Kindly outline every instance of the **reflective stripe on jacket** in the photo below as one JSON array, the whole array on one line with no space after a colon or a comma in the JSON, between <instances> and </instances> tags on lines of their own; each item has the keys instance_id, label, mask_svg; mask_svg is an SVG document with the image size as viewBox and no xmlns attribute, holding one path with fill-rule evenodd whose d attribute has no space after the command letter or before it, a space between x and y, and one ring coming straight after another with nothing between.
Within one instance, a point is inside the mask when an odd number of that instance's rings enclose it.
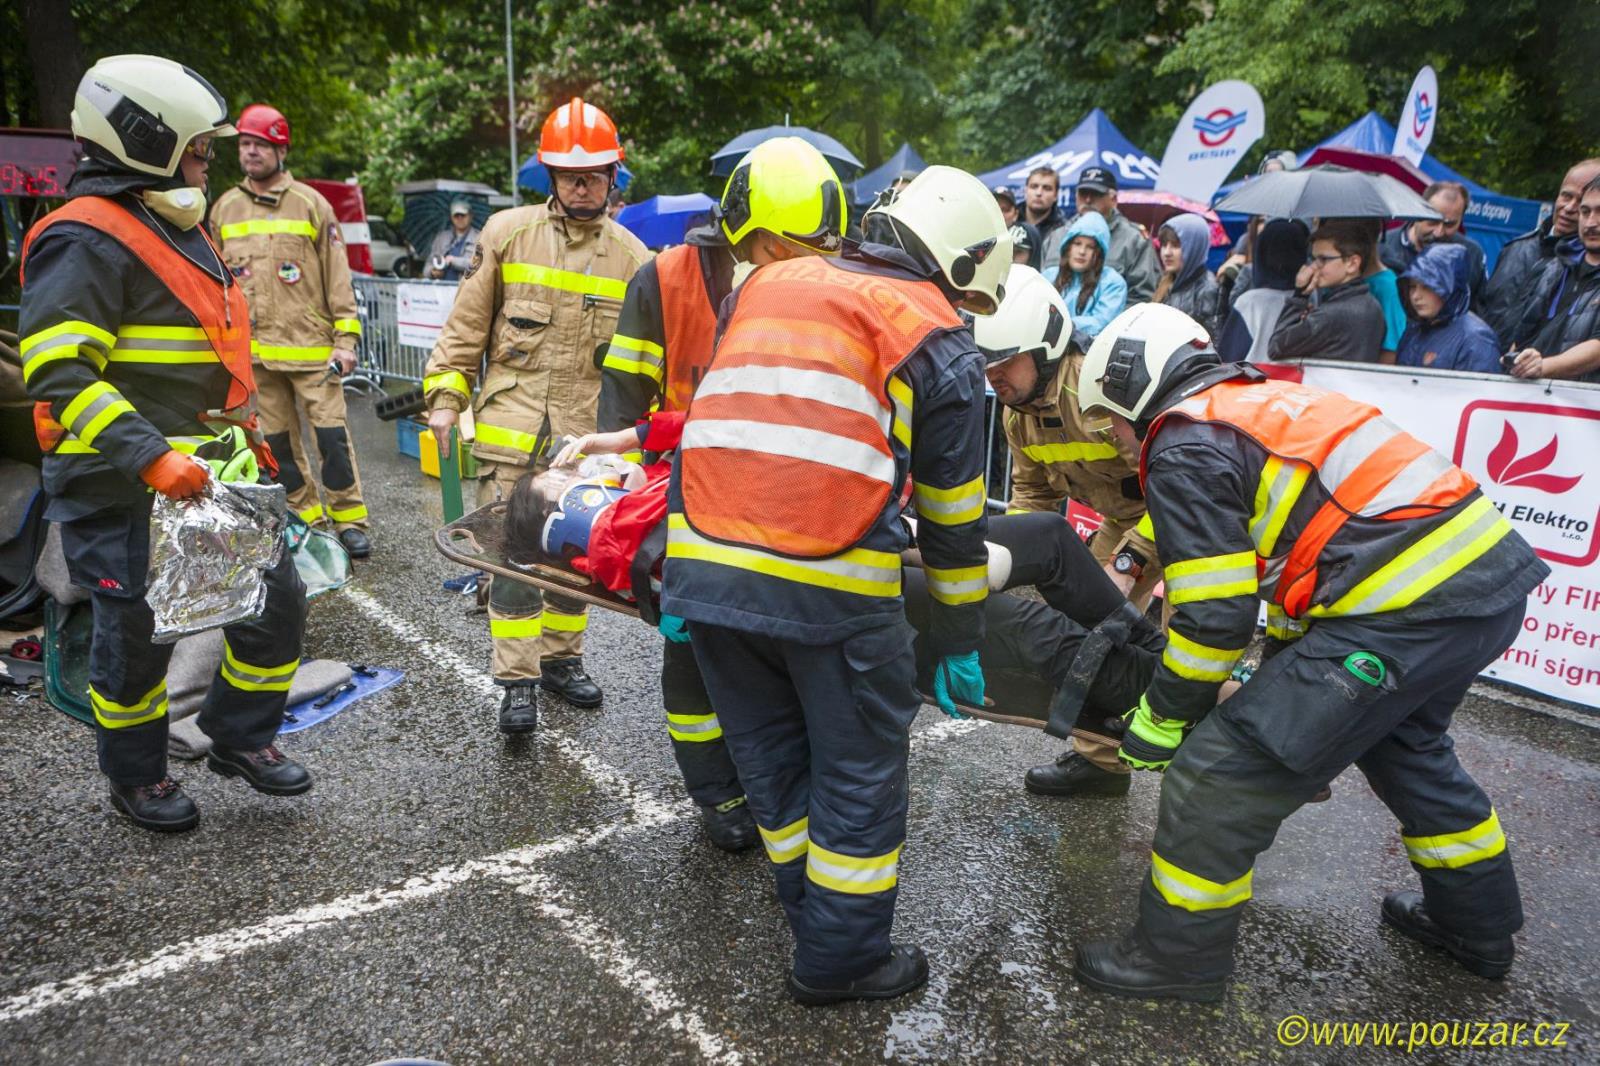
<instances>
[{"instance_id":1,"label":"reflective stripe on jacket","mask_svg":"<svg viewBox=\"0 0 1600 1066\"><path fill-rule=\"evenodd\" d=\"M254 354L264 365L275 370L323 371L336 348L353 351L361 330L346 250L332 206L319 192L283 173L269 194L257 194L244 183L225 192L211 210L210 221L229 267L248 297L253 326Z\"/></svg>"}]
</instances>

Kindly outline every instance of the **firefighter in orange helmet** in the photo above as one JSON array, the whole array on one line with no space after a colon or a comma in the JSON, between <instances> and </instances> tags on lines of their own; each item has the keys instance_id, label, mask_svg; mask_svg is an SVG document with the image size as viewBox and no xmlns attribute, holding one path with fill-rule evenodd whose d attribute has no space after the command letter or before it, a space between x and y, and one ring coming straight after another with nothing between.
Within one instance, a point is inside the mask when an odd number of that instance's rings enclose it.
<instances>
[{"instance_id":1,"label":"firefighter in orange helmet","mask_svg":"<svg viewBox=\"0 0 1600 1066\"><path fill-rule=\"evenodd\" d=\"M550 173L552 194L545 203L502 211L488 219L445 326L426 366L424 384L433 436L445 443L461 412L472 402L477 420L472 450L480 464L479 505L506 498L523 472L548 465L547 447L554 438L594 432L600 382L599 363L615 329L627 283L650 256L639 240L606 216L605 205L624 154L614 124L601 109L576 98L554 110L542 127L538 158ZM532 732L537 722L535 687L540 686L581 707L599 706L604 694L584 670L581 656L588 613L581 602L552 595L547 599L525 582L493 581L488 595L494 678L504 688L499 727L508 734ZM482 380L476 380L484 352L488 357Z\"/></svg>"},{"instance_id":2,"label":"firefighter in orange helmet","mask_svg":"<svg viewBox=\"0 0 1600 1066\"><path fill-rule=\"evenodd\" d=\"M253 327L252 352L256 365L263 428L282 463L280 478L287 491L289 504L308 524L330 523L353 558L370 556L369 519L347 423L343 384L329 371L331 361L342 375L354 369L361 330L346 251L331 204L312 187L294 180L284 164L291 138L289 123L281 111L255 103L243 109L237 124L243 181L218 199L210 218L229 267L248 299ZM312 477L309 457L303 452L299 404L304 406L321 461L318 477Z\"/></svg>"}]
</instances>

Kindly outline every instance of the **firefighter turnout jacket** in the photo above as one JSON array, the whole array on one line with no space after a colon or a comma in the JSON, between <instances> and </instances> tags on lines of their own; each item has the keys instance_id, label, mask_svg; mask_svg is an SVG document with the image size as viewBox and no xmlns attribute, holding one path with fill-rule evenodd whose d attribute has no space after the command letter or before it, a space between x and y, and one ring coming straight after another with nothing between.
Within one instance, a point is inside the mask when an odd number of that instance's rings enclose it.
<instances>
[{"instance_id":1,"label":"firefighter turnout jacket","mask_svg":"<svg viewBox=\"0 0 1600 1066\"><path fill-rule=\"evenodd\" d=\"M24 246L20 346L26 389L35 402L35 424L46 452L42 470L53 520L68 521L109 508L140 505L147 494L139 473L169 449L193 452L222 412L249 419L256 394L248 356L249 314L238 288L202 227L183 231L156 216L132 193L112 196L78 195L34 226Z\"/></svg>"},{"instance_id":2,"label":"firefighter turnout jacket","mask_svg":"<svg viewBox=\"0 0 1600 1066\"><path fill-rule=\"evenodd\" d=\"M684 412L711 359L719 309L732 287L733 259L730 248L715 229L707 228L690 232L685 243L665 251L643 266L629 283L616 333L611 339L602 364L598 430L606 432L636 425L658 403L661 410Z\"/></svg>"},{"instance_id":3,"label":"firefighter turnout jacket","mask_svg":"<svg viewBox=\"0 0 1600 1066\"><path fill-rule=\"evenodd\" d=\"M578 220L562 215L552 202L495 213L485 224L472 264L462 279L453 308L425 369L424 389L430 409L465 410L485 351L489 357L476 404L475 457L498 463L529 465L535 461L536 443L564 435L578 436L594 431L600 383L600 363L617 327L620 307L629 282L650 256L640 240L603 214L592 220Z\"/></svg>"},{"instance_id":4,"label":"firefighter turnout jacket","mask_svg":"<svg viewBox=\"0 0 1600 1066\"><path fill-rule=\"evenodd\" d=\"M1254 634L1260 600L1268 604L1268 636L1280 640L1294 640L1321 619L1375 615L1406 622L1490 616L1522 600L1549 572L1469 475L1385 418L1377 409L1339 394L1288 382L1264 380L1248 369L1203 388L1153 418L1144 442L1140 474L1150 506L1172 614L1166 651L1146 696L1156 715L1192 721L1206 714Z\"/></svg>"},{"instance_id":5,"label":"firefighter turnout jacket","mask_svg":"<svg viewBox=\"0 0 1600 1066\"><path fill-rule=\"evenodd\" d=\"M807 257L760 267L733 293L715 355L690 408L670 493L663 612L806 644L830 644L904 619L900 555L910 538L901 514L908 475L920 520L918 540L934 605L930 637L939 654L963 654L981 643L986 582L983 375L975 343L942 293L894 249L866 244L858 256L837 260Z\"/></svg>"},{"instance_id":6,"label":"firefighter turnout jacket","mask_svg":"<svg viewBox=\"0 0 1600 1066\"><path fill-rule=\"evenodd\" d=\"M1133 526L1145 517L1146 505L1138 474L1138 454L1113 440L1109 419L1083 415L1075 401L1084 355L1074 352L1062 359L1056 381L1037 404L1027 409L1007 409L1003 420L1012 455L1012 492L1008 507L1009 512L1058 511L1069 497L1096 510L1113 526ZM1156 545L1140 528L1129 528L1115 548L1129 547L1152 565L1156 559Z\"/></svg>"},{"instance_id":7,"label":"firefighter turnout jacket","mask_svg":"<svg viewBox=\"0 0 1600 1066\"><path fill-rule=\"evenodd\" d=\"M354 351L361 330L346 251L332 206L320 193L282 171L268 194L257 194L245 182L223 193L211 210L210 223L221 245L227 264L248 298L253 327L252 352L266 368L281 371L325 370L335 349Z\"/></svg>"}]
</instances>

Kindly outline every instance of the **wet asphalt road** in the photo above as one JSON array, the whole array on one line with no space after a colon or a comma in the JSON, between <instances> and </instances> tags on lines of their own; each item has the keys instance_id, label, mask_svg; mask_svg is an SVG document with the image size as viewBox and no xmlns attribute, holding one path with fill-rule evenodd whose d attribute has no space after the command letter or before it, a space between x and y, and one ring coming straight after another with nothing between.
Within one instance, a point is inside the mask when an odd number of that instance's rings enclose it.
<instances>
[{"instance_id":1,"label":"wet asphalt road","mask_svg":"<svg viewBox=\"0 0 1600 1066\"><path fill-rule=\"evenodd\" d=\"M720 854L702 837L675 770L659 715L654 634L635 621L596 611L586 661L608 695L601 711L579 711L547 698L537 740L507 742L496 732L485 620L440 584L460 570L434 553L428 534L440 522L436 485L395 454L393 430L355 400L352 415L379 548L351 588L315 602L307 654L401 667L406 681L282 743L318 775L315 791L298 799L267 798L188 763L174 767L203 809L199 830L173 838L142 833L110 813L87 729L35 699L0 695L0 823L6 827L0 899L0 1060L9 1063L367 1063L404 1054L464 1063L1359 1062L1406 1058L1402 1051L1281 1045L1274 1030L1291 1013L1319 1022L1569 1022L1565 1050L1414 1050L1414 1061L1599 1061L1600 732L1486 697L1470 698L1454 731L1464 762L1493 796L1512 843L1528 916L1514 973L1502 983L1483 982L1377 924L1381 894L1414 881L1392 820L1353 771L1336 782L1333 801L1297 812L1259 863L1231 990L1221 1006L1150 1004L1092 995L1070 978L1072 948L1081 938L1118 933L1133 912L1153 830L1159 778L1141 774L1128 800L1048 801L1023 792L1021 770L1056 753L1057 743L1030 729L949 721L927 708L913 733L911 830L903 864L897 934L927 947L934 973L927 990L888 1004L801 1010L782 992L790 942L762 856Z\"/></svg>"}]
</instances>

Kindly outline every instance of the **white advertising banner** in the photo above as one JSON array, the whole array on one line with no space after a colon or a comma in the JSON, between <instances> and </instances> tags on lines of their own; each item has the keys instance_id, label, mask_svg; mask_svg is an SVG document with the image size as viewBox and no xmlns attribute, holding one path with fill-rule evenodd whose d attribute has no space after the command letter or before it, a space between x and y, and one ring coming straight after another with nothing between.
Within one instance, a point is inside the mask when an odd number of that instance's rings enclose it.
<instances>
[{"instance_id":1,"label":"white advertising banner","mask_svg":"<svg viewBox=\"0 0 1600 1066\"><path fill-rule=\"evenodd\" d=\"M1208 203L1247 150L1265 134L1265 110L1257 90L1247 82L1228 80L1212 85L1194 99L1180 120L1166 146L1156 187L1202 203Z\"/></svg>"},{"instance_id":2,"label":"white advertising banner","mask_svg":"<svg viewBox=\"0 0 1600 1066\"><path fill-rule=\"evenodd\" d=\"M1439 97L1437 74L1431 66L1425 65L1416 75L1400 117L1391 153L1404 157L1419 166L1433 138L1438 113Z\"/></svg>"},{"instance_id":3,"label":"white advertising banner","mask_svg":"<svg viewBox=\"0 0 1600 1066\"><path fill-rule=\"evenodd\" d=\"M1600 388L1559 382L1535 382L1488 376L1308 363L1303 369L1303 381L1377 406L1396 423L1464 468L1553 572L1530 596L1523 632L1485 676L1588 706L1600 708L1600 462Z\"/></svg>"},{"instance_id":4,"label":"white advertising banner","mask_svg":"<svg viewBox=\"0 0 1600 1066\"><path fill-rule=\"evenodd\" d=\"M398 341L401 345L432 349L453 305L457 290L457 285L433 285L410 283L401 283L396 288L396 313Z\"/></svg>"}]
</instances>

